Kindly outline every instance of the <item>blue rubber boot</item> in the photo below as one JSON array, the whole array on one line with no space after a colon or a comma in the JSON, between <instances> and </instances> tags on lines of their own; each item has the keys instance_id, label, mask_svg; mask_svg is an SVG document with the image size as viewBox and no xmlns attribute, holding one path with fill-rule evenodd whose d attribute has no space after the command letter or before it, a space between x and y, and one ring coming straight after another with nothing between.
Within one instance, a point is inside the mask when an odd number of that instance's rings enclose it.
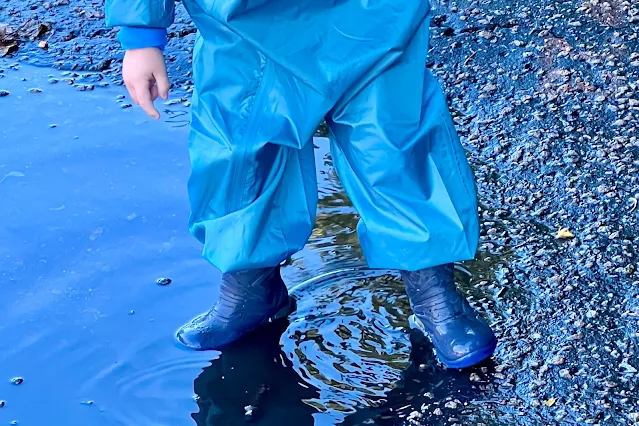
<instances>
[{"instance_id":1,"label":"blue rubber boot","mask_svg":"<svg viewBox=\"0 0 639 426\"><path fill-rule=\"evenodd\" d=\"M178 330L176 337L181 344L195 350L218 350L249 333L264 324L288 316L294 308L294 300L289 297L286 286L281 277L279 266L275 268L262 269L223 274L219 296L214 305L208 312L197 317Z\"/></svg>"},{"instance_id":2,"label":"blue rubber boot","mask_svg":"<svg viewBox=\"0 0 639 426\"><path fill-rule=\"evenodd\" d=\"M495 335L487 323L480 318L456 286L454 279L454 268L451 264L411 272L403 271L401 273L414 315L412 319L417 327L429 337L441 362L449 368L465 368L478 364L492 355L497 343Z\"/></svg>"}]
</instances>

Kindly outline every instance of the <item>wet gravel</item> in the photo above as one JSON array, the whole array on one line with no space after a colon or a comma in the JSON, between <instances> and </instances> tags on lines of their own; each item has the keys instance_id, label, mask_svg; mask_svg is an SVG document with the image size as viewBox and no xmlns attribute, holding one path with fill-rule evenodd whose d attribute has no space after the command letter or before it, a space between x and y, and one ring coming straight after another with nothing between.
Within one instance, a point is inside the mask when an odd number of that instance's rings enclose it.
<instances>
[{"instance_id":1,"label":"wet gravel","mask_svg":"<svg viewBox=\"0 0 639 426\"><path fill-rule=\"evenodd\" d=\"M403 409L377 417L376 424L403 419L404 424L510 425L553 424L633 425L639 422L638 372L639 276L636 270L639 186L639 91L639 4L628 1L520 1L445 2L436 6L432 27L432 49L428 65L444 85L456 123L475 172L481 204L482 241L477 260L468 266L476 273L466 289L473 303L488 315L501 341L493 364L460 373L478 392L463 396L423 390L408 400L405 393L387 403ZM116 31L103 28L102 1L57 1L47 3L10 1L0 5L0 22L17 26L31 19L51 25L51 30L34 40L21 41L19 50L11 54L13 59L69 69L68 82L81 90L93 90L95 85L119 83L121 53L114 39ZM167 52L174 86L191 90L189 61L195 30L180 7ZM426 374L419 359L413 359L412 380ZM0 96L11 96L2 90L0 78ZM47 50L38 45L47 39ZM89 75L92 82L81 81Z\"/></svg>"}]
</instances>

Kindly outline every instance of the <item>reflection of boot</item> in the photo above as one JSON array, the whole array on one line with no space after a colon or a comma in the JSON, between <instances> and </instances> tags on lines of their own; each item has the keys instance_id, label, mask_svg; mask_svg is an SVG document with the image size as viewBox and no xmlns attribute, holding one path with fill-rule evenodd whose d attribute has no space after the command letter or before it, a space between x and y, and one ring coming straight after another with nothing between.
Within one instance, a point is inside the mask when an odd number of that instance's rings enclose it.
<instances>
[{"instance_id":1,"label":"reflection of boot","mask_svg":"<svg viewBox=\"0 0 639 426\"><path fill-rule=\"evenodd\" d=\"M198 426L240 426L244 424L288 426L313 426L315 422L313 416L318 410L309 402L319 397L318 391L313 387L306 385L280 347L280 341L289 324L286 320L264 325L256 332L239 339L226 346L220 355L204 368L194 383L194 391L198 395L197 404L201 411L192 415Z\"/></svg>"},{"instance_id":2,"label":"reflection of boot","mask_svg":"<svg viewBox=\"0 0 639 426\"><path fill-rule=\"evenodd\" d=\"M229 343L234 341L265 323L287 316L292 310L291 302L285 285L281 278L279 267L274 268L254 270L222 274L219 298L208 312L197 317L180 329L176 336L179 342L188 347L199 350L219 349Z\"/></svg>"},{"instance_id":3,"label":"reflection of boot","mask_svg":"<svg viewBox=\"0 0 639 426\"><path fill-rule=\"evenodd\" d=\"M450 264L412 272L402 271L402 275L415 317L417 326L428 335L434 346L439 359L447 366L453 368L463 368L475 365L492 355L496 347L496 338L489 326L480 318L457 288L454 279L454 266Z\"/></svg>"}]
</instances>

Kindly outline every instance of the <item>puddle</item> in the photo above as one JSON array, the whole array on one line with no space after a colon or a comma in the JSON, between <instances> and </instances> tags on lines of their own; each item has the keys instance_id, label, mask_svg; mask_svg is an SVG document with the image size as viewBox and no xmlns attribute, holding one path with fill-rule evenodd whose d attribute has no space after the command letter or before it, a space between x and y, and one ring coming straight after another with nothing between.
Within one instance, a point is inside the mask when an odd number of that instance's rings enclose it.
<instances>
[{"instance_id":1,"label":"puddle","mask_svg":"<svg viewBox=\"0 0 639 426\"><path fill-rule=\"evenodd\" d=\"M381 271L375 276L365 269L355 232L357 215L342 191L331 164L326 138L315 139L321 198L317 226L306 249L291 258L283 277L292 286L317 276L316 281L294 290L300 305L288 324L275 324L231 346L225 353L184 351L173 342L172 332L194 315L208 308L219 273L200 258L200 245L187 233L188 206L186 186L189 170L187 147L187 107L179 103L163 106L163 120L154 123L136 108L123 108L122 87L98 87L78 93L64 84L49 84L49 70L26 67L12 69L0 61L0 89L10 93L0 101L3 120L0 133L0 193L5 205L1 210L0 247L0 280L2 284L0 339L0 399L7 403L0 411L0 425L16 420L22 425L239 425L249 418L258 425L394 424L408 405L418 411L428 391L439 397L490 394L490 383L470 383L467 375L438 367L429 345L407 331L408 301L398 281ZM492 269L480 261L469 264L475 280L489 280ZM488 297L460 268L460 279L476 300ZM91 80L91 75L73 77L76 84ZM20 386L11 385L10 379L17 376L25 378ZM173 282L161 287L155 281L168 276ZM339 269L344 273L322 275Z\"/></svg>"}]
</instances>

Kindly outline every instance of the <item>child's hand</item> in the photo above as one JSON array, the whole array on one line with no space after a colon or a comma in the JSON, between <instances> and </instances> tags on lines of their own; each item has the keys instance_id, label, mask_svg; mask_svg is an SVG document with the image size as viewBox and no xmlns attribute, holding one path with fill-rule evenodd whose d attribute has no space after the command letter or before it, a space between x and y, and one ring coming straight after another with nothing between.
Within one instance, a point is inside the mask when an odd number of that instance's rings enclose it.
<instances>
[{"instance_id":1,"label":"child's hand","mask_svg":"<svg viewBox=\"0 0 639 426\"><path fill-rule=\"evenodd\" d=\"M170 84L168 78L163 53L158 48L144 48L142 49L135 49L126 51L123 63L123 78L128 91L131 97L136 104L141 106L148 115L155 119L159 119L160 115L153 103L160 95L164 100L168 98Z\"/></svg>"}]
</instances>

